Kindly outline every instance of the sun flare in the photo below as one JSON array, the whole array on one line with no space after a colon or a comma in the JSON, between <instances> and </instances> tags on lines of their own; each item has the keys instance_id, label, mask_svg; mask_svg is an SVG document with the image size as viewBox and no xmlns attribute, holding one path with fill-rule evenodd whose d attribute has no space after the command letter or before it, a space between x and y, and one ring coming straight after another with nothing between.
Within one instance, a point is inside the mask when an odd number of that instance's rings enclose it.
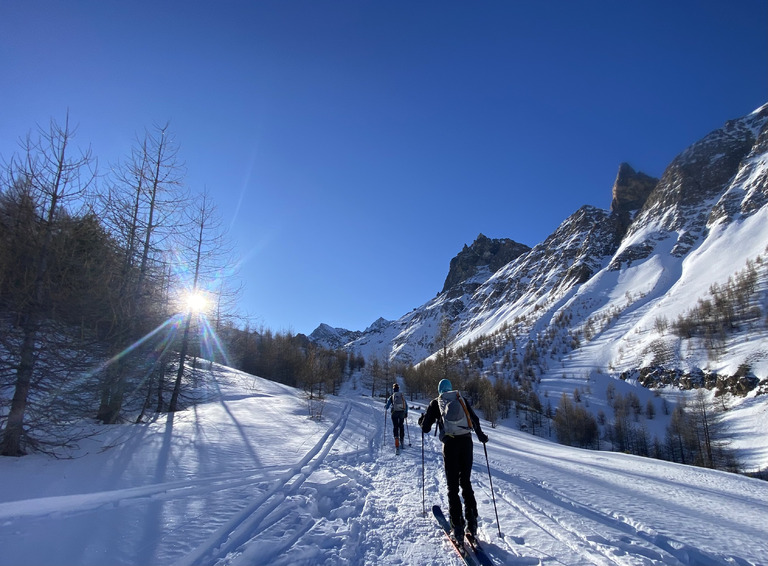
<instances>
[{"instance_id":1,"label":"sun flare","mask_svg":"<svg viewBox=\"0 0 768 566\"><path fill-rule=\"evenodd\" d=\"M199 291L188 291L183 298L183 303L186 311L192 313L201 313L206 311L209 306L209 302L205 294Z\"/></svg>"}]
</instances>

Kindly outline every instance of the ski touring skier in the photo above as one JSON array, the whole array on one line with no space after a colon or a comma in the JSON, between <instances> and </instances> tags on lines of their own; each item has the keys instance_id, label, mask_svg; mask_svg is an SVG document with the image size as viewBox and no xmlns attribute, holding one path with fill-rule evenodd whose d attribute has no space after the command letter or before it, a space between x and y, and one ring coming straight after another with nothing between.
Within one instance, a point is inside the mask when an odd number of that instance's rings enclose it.
<instances>
[{"instance_id":1,"label":"ski touring skier","mask_svg":"<svg viewBox=\"0 0 768 566\"><path fill-rule=\"evenodd\" d=\"M403 446L405 434L404 423L408 413L408 404L404 393L399 390L399 386L396 382L393 386L393 393L387 400L385 407L385 416L387 410L391 408L391 417L393 428L394 441L397 455L402 447Z\"/></svg>"},{"instance_id":2,"label":"ski touring skier","mask_svg":"<svg viewBox=\"0 0 768 566\"><path fill-rule=\"evenodd\" d=\"M446 378L438 383L438 397L432 400L425 414L421 415L418 422L424 434L428 434L433 424L437 422L440 438L443 445L444 464L447 486L450 522L454 537L460 546L464 542L465 531L476 539L478 520L477 504L471 483L471 473L473 462L473 446L471 434L473 429L481 443L486 444L489 438L481 429L479 419L469 404L458 391L453 390L451 382ZM459 495L459 487L463 498L464 508L462 513L462 501Z\"/></svg>"}]
</instances>

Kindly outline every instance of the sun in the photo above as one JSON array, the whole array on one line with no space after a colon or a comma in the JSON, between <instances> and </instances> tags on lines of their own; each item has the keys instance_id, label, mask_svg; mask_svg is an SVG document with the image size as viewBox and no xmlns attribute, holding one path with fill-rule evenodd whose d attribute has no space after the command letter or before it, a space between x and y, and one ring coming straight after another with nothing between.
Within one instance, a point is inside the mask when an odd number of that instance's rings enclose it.
<instances>
[{"instance_id":1,"label":"sun","mask_svg":"<svg viewBox=\"0 0 768 566\"><path fill-rule=\"evenodd\" d=\"M196 291L190 291L185 294L182 301L187 312L192 313L203 313L209 308L209 300L203 292L198 290Z\"/></svg>"}]
</instances>

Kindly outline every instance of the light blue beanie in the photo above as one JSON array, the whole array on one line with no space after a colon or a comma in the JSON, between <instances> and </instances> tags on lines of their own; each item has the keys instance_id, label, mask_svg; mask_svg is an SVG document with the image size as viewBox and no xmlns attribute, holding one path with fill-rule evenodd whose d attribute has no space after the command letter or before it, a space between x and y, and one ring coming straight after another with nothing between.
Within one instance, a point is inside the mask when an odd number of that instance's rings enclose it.
<instances>
[{"instance_id":1,"label":"light blue beanie","mask_svg":"<svg viewBox=\"0 0 768 566\"><path fill-rule=\"evenodd\" d=\"M445 393L453 390L451 382L447 379L443 379L439 382L438 389L439 394Z\"/></svg>"}]
</instances>

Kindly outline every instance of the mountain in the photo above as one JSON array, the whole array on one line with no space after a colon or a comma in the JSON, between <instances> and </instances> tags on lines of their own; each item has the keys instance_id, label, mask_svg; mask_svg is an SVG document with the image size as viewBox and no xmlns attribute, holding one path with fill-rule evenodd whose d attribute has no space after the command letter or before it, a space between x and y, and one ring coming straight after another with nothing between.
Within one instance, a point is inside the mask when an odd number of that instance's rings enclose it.
<instances>
[{"instance_id":1,"label":"mountain","mask_svg":"<svg viewBox=\"0 0 768 566\"><path fill-rule=\"evenodd\" d=\"M533 376L544 394L574 390L562 380L582 376L588 381L598 375L653 387L671 385L681 388L705 387L752 397L768 391L768 103L746 116L728 122L675 156L659 180L621 164L612 189L610 210L584 206L572 214L547 239L530 249L508 240L490 240L481 234L471 246L466 247L453 259L442 291L427 303L394 321L371 327L342 346L369 357L414 364L436 354L439 329L448 325L451 349L473 349L477 367L488 377ZM493 350L477 346L493 339ZM537 353L534 361L526 354Z\"/></svg>"},{"instance_id":2,"label":"mountain","mask_svg":"<svg viewBox=\"0 0 768 566\"><path fill-rule=\"evenodd\" d=\"M321 344L325 347L334 350L339 349L343 349L345 345L353 342L365 334L360 331L352 331L341 328L335 328L326 324L322 324L311 333L309 338L313 343Z\"/></svg>"},{"instance_id":3,"label":"mountain","mask_svg":"<svg viewBox=\"0 0 768 566\"><path fill-rule=\"evenodd\" d=\"M765 130L768 113L768 104L742 119L734 120L692 145L672 161L660 180L635 171L627 163L621 164L613 187L610 211L584 206L569 217L543 242L531 249L508 239L492 240L481 234L452 260L442 291L432 300L395 321L380 320L361 333L336 328L329 334L327 325L321 325L309 338L326 346L357 348L368 354L415 363L431 355L437 323L445 317L453 324L454 346L483 334L491 333L518 316L525 316L533 329L547 324L565 301L577 299L583 312L595 315L610 302L593 303L598 297L586 297L599 281L601 290L613 273L616 285L634 290L648 299L650 290L657 300L662 290L677 293L672 283L697 278L697 289L707 289L723 275L736 275L748 262L762 256L766 240L754 241L752 216L765 214L768 135ZM723 260L709 257L721 249L715 243L741 234L751 239L730 252L726 267ZM724 269L703 269L698 273L690 273L690 263L703 267L702 253ZM666 314L668 318L694 303L706 293L699 293ZM629 302L636 309L644 302L638 296ZM653 286L648 278L652 273L657 277Z\"/></svg>"}]
</instances>

